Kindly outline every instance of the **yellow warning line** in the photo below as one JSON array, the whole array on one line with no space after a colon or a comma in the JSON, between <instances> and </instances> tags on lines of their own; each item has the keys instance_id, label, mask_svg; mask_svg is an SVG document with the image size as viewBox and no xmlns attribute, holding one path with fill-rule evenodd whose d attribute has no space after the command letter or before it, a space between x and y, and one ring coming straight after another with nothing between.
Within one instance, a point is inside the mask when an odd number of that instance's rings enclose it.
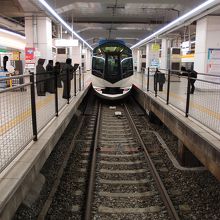
<instances>
[{"instance_id":1,"label":"yellow warning line","mask_svg":"<svg viewBox=\"0 0 220 220\"><path fill-rule=\"evenodd\" d=\"M1 126L0 127L0 135L2 135L12 128L26 119L31 116L31 109L29 108L28 110L20 114L13 119ZM49 96L47 97L43 100L37 102L36 107L37 110L41 109L41 108L47 104L53 100L51 99L55 99L54 98L53 96Z\"/></svg>"},{"instance_id":2,"label":"yellow warning line","mask_svg":"<svg viewBox=\"0 0 220 220\"><path fill-rule=\"evenodd\" d=\"M201 112L205 113L219 120L220 120L220 115L219 113L209 109L197 103L194 103L192 100L190 103L190 107L191 107L200 111ZM178 95L173 93L170 93L170 97L171 96L181 101L182 102L184 102L186 99L181 96Z\"/></svg>"}]
</instances>

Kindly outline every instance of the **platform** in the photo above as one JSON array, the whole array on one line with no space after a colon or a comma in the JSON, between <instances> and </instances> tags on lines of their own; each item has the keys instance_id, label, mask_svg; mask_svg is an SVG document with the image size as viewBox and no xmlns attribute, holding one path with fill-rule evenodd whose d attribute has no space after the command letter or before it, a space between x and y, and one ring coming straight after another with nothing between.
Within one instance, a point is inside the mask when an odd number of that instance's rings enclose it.
<instances>
[{"instance_id":1,"label":"platform","mask_svg":"<svg viewBox=\"0 0 220 220\"><path fill-rule=\"evenodd\" d=\"M24 148L20 149L21 153L0 173L0 219L10 220L22 201L23 201L40 170L70 121L90 88L90 81L89 76L85 78L85 85L84 90L77 93L77 96L72 98L69 105L62 106L62 110L60 113L59 117L54 117L50 123L48 119L46 120L47 126L43 128L38 128L41 130L38 141L33 141ZM8 159L11 155L19 153L12 146L20 145L19 140L14 138L13 136L16 129L26 129L27 132L29 128L25 128L26 124L25 121L31 117L30 110L28 110L25 114L21 112L17 115L13 115L7 120L8 125L1 128L2 137L4 137L3 132L10 134L13 138L10 139L10 143L5 140L1 142L1 159L4 157ZM47 110L54 109L54 108L51 96L54 95L49 95L45 97L40 97L36 100L39 111L43 111L39 115L43 114L45 116L41 117L42 125L45 124L45 117L47 117L47 113L45 111L45 105ZM8 151L7 149L3 150L7 143L12 150ZM19 97L14 94L15 99ZM24 130L19 131L24 133ZM25 91L26 94L28 91Z\"/></svg>"},{"instance_id":2,"label":"platform","mask_svg":"<svg viewBox=\"0 0 220 220\"><path fill-rule=\"evenodd\" d=\"M189 118L194 120L199 123L206 128L211 132L213 131L217 136L220 135L220 107L219 102L220 94L220 90L212 91L202 90L196 88L194 93L194 94L190 96ZM185 115L186 106L187 88L187 79L181 77L179 82L171 82L170 88L170 92L169 105L175 108L179 112ZM139 88L146 92L147 92L147 75L140 73L135 73L134 78L135 85ZM166 102L167 96L167 80L163 87L163 92L157 91L157 95L162 101ZM153 86L153 76L151 74L149 84L149 93L154 95L155 93ZM196 83L195 86L196 87Z\"/></svg>"},{"instance_id":3,"label":"platform","mask_svg":"<svg viewBox=\"0 0 220 220\"><path fill-rule=\"evenodd\" d=\"M142 78L141 74L137 73L136 76L136 80L133 92L135 98L139 103L148 113L153 112L171 131L204 165L219 181L220 179L220 135L218 134L219 130L220 122L220 115L219 110L213 113L213 109L207 109L207 107L204 103L204 98L211 106L215 106L219 102L215 102L215 99L209 98L204 97L203 93L201 94L196 91L192 98L191 103L192 112L189 117L185 117L185 113L181 109L183 106L183 101L185 96L183 87L184 81L182 81L174 86L171 95L176 102L175 106L174 104L167 105L165 101L165 93L160 91L158 95L159 96L155 97L154 91L146 91L145 86L142 90ZM212 130L204 125L214 116L216 123L217 127L217 131ZM193 116L193 112L197 114L202 120L196 120ZM200 98L196 97L199 96Z\"/></svg>"},{"instance_id":4,"label":"platform","mask_svg":"<svg viewBox=\"0 0 220 220\"><path fill-rule=\"evenodd\" d=\"M60 102L59 109L63 108L62 113L58 118L54 118L54 114L50 114L54 109L53 95L49 94L44 97L37 97L38 124L38 128L41 133L39 140L37 142L33 142L23 149L15 147L24 143L33 136L27 136L27 132L31 129L30 119L31 115L27 100L29 92L16 92L4 98L10 98L9 106L4 106L4 102L1 102L1 113L8 109L11 114L7 114L7 118L1 114L0 123L0 137L10 137L9 140L5 139L1 139L0 145L1 155L1 164L5 163L4 159L10 159L22 150L18 157L14 159L12 163L0 173L0 219L10 219L14 212L28 192L29 187L34 180L70 120L87 92L90 84L90 73L88 73L85 79L85 91L78 92L77 96L73 98L69 106L66 106L66 101L62 99L62 90L59 90L59 98ZM147 92L147 75L143 75L135 72L134 77L135 90L134 95L137 100L147 112L151 111L155 113L161 120L200 160L220 181L220 144L219 129L220 111L212 108L216 102L215 100L218 94L213 94L208 98L208 93L204 93L196 90L194 95L191 98L191 105L188 119L185 117L186 85L186 80L182 79L178 82L172 82L171 86L169 106L166 103L166 96L167 84L164 85L164 90L158 93L156 98L153 86L153 76L150 77L149 90ZM13 103L18 100L22 103L18 112L13 111L14 106ZM24 139L20 135L20 139L15 138L17 133L23 134ZM49 123L49 125L42 131L43 127Z\"/></svg>"}]
</instances>

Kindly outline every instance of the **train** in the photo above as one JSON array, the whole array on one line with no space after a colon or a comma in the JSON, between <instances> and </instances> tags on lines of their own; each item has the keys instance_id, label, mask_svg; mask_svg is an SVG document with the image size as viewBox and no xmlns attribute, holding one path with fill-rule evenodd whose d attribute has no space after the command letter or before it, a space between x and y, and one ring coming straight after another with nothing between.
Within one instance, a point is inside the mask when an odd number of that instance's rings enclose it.
<instances>
[{"instance_id":1,"label":"train","mask_svg":"<svg viewBox=\"0 0 220 220\"><path fill-rule=\"evenodd\" d=\"M124 42L120 40L102 40L97 47L93 49L92 58L92 86L96 94L100 97L104 99L113 100L121 99L127 96L131 90L132 86L132 77L134 73L133 69L133 65L132 50L126 46Z\"/></svg>"}]
</instances>

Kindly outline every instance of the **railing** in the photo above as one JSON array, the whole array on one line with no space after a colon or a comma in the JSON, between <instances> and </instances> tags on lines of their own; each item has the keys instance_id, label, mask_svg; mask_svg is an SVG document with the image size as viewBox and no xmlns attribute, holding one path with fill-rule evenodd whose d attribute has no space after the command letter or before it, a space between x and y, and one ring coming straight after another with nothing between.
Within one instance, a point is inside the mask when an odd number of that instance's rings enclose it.
<instances>
[{"instance_id":1,"label":"railing","mask_svg":"<svg viewBox=\"0 0 220 220\"><path fill-rule=\"evenodd\" d=\"M147 71L143 70L142 83L143 90L152 93L157 97L163 100L167 105L171 105L184 113L186 117L191 117L210 129L219 134L220 134L220 75L215 75L198 73L197 78L195 78L188 76L183 76L182 72L178 71L173 71L166 69L159 69L147 68ZM160 91L158 80L158 74L154 74L158 71L165 75L165 82L162 87L162 91ZM192 87L191 82L195 80L195 89L194 94L191 94ZM200 79L205 76L210 80Z\"/></svg>"},{"instance_id":2,"label":"railing","mask_svg":"<svg viewBox=\"0 0 220 220\"><path fill-rule=\"evenodd\" d=\"M84 78L80 69L73 73L73 79L71 80L68 73L58 75L53 72L49 72L43 73L45 79L41 80L37 79L40 74L37 75L33 73L26 75L0 78L0 83L8 81L13 81L20 82L17 84L12 84L7 88L1 88L0 91L0 172L12 161L25 146L33 140L36 141L39 133L48 123L52 119L59 116L59 112L65 105L70 103L73 98L84 88ZM70 83L65 88L70 97L63 98L64 82L61 78L65 76L66 80L70 80ZM44 86L45 91L39 91L39 86Z\"/></svg>"}]
</instances>

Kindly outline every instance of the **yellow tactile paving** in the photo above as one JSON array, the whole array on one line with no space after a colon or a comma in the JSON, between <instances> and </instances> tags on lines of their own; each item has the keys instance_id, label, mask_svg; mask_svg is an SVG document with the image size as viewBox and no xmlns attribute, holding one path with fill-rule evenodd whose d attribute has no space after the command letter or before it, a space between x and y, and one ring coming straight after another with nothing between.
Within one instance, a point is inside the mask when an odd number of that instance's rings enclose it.
<instances>
[{"instance_id":1,"label":"yellow tactile paving","mask_svg":"<svg viewBox=\"0 0 220 220\"><path fill-rule=\"evenodd\" d=\"M0 135L2 135L12 128L16 126L18 124L22 122L26 119L31 116L31 108L28 109L28 110L20 114L13 119L6 123L1 126L0 127ZM38 110L40 109L47 104L53 100L54 98L53 96L49 96L47 97L43 100L37 101L36 108Z\"/></svg>"},{"instance_id":2,"label":"yellow tactile paving","mask_svg":"<svg viewBox=\"0 0 220 220\"><path fill-rule=\"evenodd\" d=\"M200 111L201 112L205 113L219 120L220 120L220 113L216 112L205 107L200 104L196 103L192 101L190 101L190 107L191 107ZM170 96L175 98L181 101L182 102L186 101L185 100L182 96L172 93L170 93Z\"/></svg>"}]
</instances>

